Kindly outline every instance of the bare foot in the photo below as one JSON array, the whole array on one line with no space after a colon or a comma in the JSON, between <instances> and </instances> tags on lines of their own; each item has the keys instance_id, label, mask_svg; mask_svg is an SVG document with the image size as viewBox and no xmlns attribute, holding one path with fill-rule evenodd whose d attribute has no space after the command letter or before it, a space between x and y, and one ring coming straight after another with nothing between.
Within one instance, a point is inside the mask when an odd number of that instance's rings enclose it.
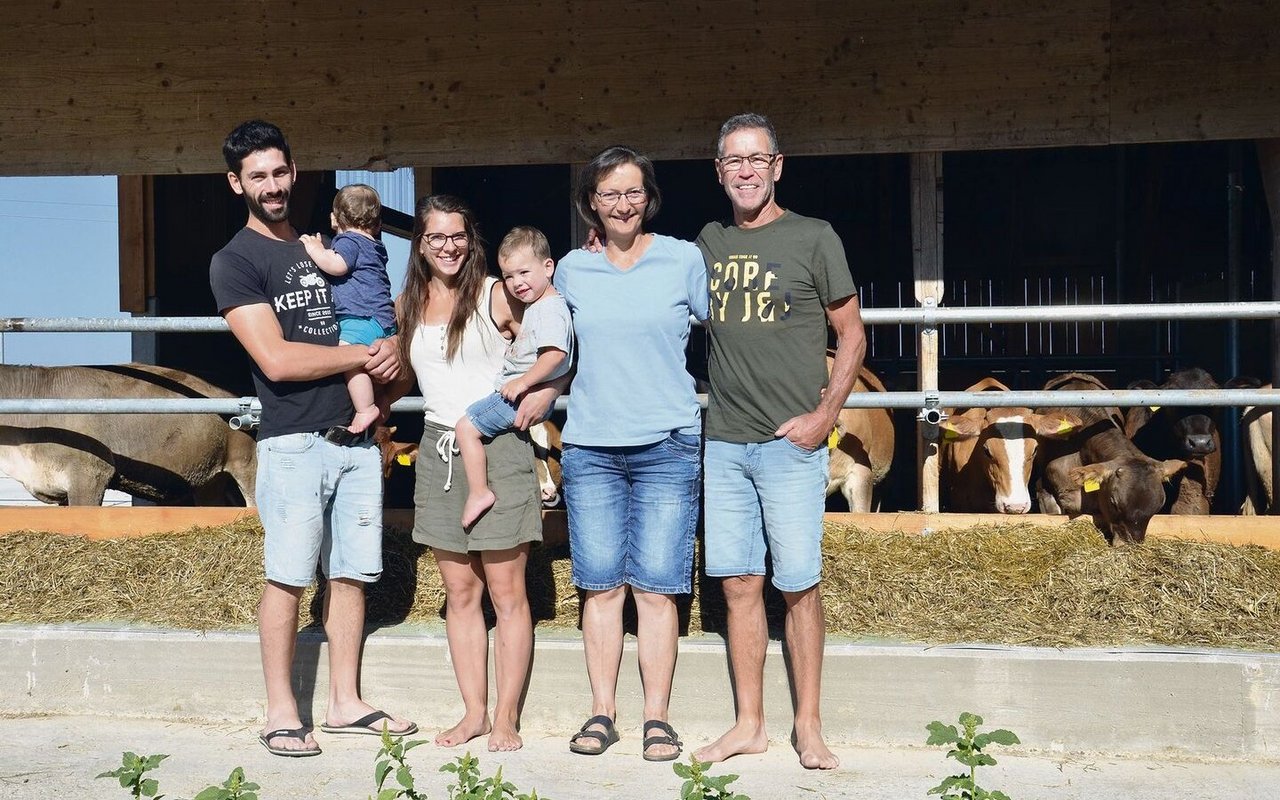
<instances>
[{"instance_id":1,"label":"bare foot","mask_svg":"<svg viewBox=\"0 0 1280 800\"><path fill-rule=\"evenodd\" d=\"M465 502L461 519L461 523L464 528L470 527L487 511L496 503L496 496L489 488L469 492Z\"/></svg>"},{"instance_id":2,"label":"bare foot","mask_svg":"<svg viewBox=\"0 0 1280 800\"><path fill-rule=\"evenodd\" d=\"M793 743L801 764L806 769L828 770L837 768L840 763L839 758L831 752L823 740L820 728L803 731L798 725L793 734Z\"/></svg>"},{"instance_id":3,"label":"bare foot","mask_svg":"<svg viewBox=\"0 0 1280 800\"><path fill-rule=\"evenodd\" d=\"M768 740L763 724L758 725L739 722L716 741L695 751L695 756L699 761L717 763L739 754L764 753L768 748Z\"/></svg>"},{"instance_id":4,"label":"bare foot","mask_svg":"<svg viewBox=\"0 0 1280 800\"><path fill-rule=\"evenodd\" d=\"M488 751L493 752L514 751L523 747L523 741L515 727L506 722L495 721L488 739Z\"/></svg>"},{"instance_id":5,"label":"bare foot","mask_svg":"<svg viewBox=\"0 0 1280 800\"><path fill-rule=\"evenodd\" d=\"M372 425L376 424L380 416L379 409L374 405L356 412L348 428L351 433L358 434L363 432Z\"/></svg>"},{"instance_id":6,"label":"bare foot","mask_svg":"<svg viewBox=\"0 0 1280 800\"><path fill-rule=\"evenodd\" d=\"M491 728L487 715L479 718L465 717L451 728L442 732L435 737L434 742L439 747L454 747L486 734L490 733Z\"/></svg>"}]
</instances>

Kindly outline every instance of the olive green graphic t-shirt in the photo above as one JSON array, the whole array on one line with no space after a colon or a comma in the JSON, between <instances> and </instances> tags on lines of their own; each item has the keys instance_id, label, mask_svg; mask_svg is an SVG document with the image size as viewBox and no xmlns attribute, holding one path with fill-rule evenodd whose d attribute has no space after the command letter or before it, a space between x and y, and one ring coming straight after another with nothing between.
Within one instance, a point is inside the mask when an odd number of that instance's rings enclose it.
<instances>
[{"instance_id":1,"label":"olive green graphic t-shirt","mask_svg":"<svg viewBox=\"0 0 1280 800\"><path fill-rule=\"evenodd\" d=\"M828 380L825 357L828 340L826 306L857 293L840 239L827 222L787 211L776 220L758 228L742 229L730 223L712 222L705 226L697 240L708 268L710 301L709 336L709 406L706 419L706 436L712 439L740 443L769 441L783 421L816 409Z\"/></svg>"}]
</instances>

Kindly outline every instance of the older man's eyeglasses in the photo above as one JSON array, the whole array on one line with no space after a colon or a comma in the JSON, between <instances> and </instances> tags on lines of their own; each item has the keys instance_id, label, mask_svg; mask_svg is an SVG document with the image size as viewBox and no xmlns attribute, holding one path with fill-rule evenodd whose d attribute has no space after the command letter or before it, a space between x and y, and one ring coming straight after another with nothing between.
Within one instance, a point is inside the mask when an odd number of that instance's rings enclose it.
<instances>
[{"instance_id":1,"label":"older man's eyeglasses","mask_svg":"<svg viewBox=\"0 0 1280 800\"><path fill-rule=\"evenodd\" d=\"M625 198L633 206L641 204L646 200L647 194L646 190L642 188L634 188L623 192L612 191L594 192L595 196L602 205L611 207L617 205L621 199Z\"/></svg>"},{"instance_id":2,"label":"older man's eyeglasses","mask_svg":"<svg viewBox=\"0 0 1280 800\"><path fill-rule=\"evenodd\" d=\"M753 169L760 170L769 169L780 154L776 153L756 153L745 156L726 156L715 159L723 172L735 172L741 169L744 162L749 164Z\"/></svg>"},{"instance_id":3,"label":"older man's eyeglasses","mask_svg":"<svg viewBox=\"0 0 1280 800\"><path fill-rule=\"evenodd\" d=\"M429 248L438 251L444 249L447 243L452 242L456 248L462 248L468 245L469 239L469 235L465 231L449 235L441 233L433 233L425 235L424 238Z\"/></svg>"}]
</instances>

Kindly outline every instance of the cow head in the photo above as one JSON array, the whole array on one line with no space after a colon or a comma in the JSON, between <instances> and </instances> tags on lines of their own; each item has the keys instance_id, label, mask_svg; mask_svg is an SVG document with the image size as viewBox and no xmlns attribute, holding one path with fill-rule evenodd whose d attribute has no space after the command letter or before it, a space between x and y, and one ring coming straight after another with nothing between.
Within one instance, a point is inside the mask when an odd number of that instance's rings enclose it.
<instances>
[{"instance_id":1,"label":"cow head","mask_svg":"<svg viewBox=\"0 0 1280 800\"><path fill-rule=\"evenodd\" d=\"M1217 451L1219 447L1218 428L1209 407L1157 407L1138 406L1129 409L1125 421L1125 434L1145 451L1157 457L1172 455L1187 459L1202 458ZM1220 384L1204 369L1192 368L1172 373L1166 381L1158 386L1149 380L1135 381L1128 386L1134 389L1171 389L1184 390L1217 389Z\"/></svg>"},{"instance_id":2,"label":"cow head","mask_svg":"<svg viewBox=\"0 0 1280 800\"><path fill-rule=\"evenodd\" d=\"M945 441L960 441L976 439L966 468L977 471L993 491L995 512L1008 514L1026 514L1032 506L1028 487L1037 449L1042 440L1068 437L1080 427L1080 419L1067 412L1034 413L1024 408L992 408L980 417L971 412L944 420L939 426Z\"/></svg>"},{"instance_id":3,"label":"cow head","mask_svg":"<svg viewBox=\"0 0 1280 800\"><path fill-rule=\"evenodd\" d=\"M1086 497L1091 497L1095 523L1111 543L1143 543L1151 517L1162 509L1165 503L1164 483L1188 467L1186 461L1175 459L1159 461L1153 459L1125 456L1072 469L1069 474L1072 481L1081 486Z\"/></svg>"},{"instance_id":4,"label":"cow head","mask_svg":"<svg viewBox=\"0 0 1280 800\"><path fill-rule=\"evenodd\" d=\"M398 464L405 466L411 465L415 461L420 446L415 443L403 443L391 441L397 428L379 425L375 430L373 440L380 449L384 479L390 478L393 465Z\"/></svg>"}]
</instances>

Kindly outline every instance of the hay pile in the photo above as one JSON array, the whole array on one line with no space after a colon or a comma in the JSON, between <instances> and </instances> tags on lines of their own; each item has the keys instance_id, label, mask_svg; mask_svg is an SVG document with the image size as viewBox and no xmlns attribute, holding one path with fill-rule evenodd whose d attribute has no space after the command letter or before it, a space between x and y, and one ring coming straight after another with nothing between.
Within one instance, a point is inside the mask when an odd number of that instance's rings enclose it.
<instances>
[{"instance_id":1,"label":"hay pile","mask_svg":"<svg viewBox=\"0 0 1280 800\"><path fill-rule=\"evenodd\" d=\"M827 527L824 594L830 634L931 643L981 642L1057 646L1174 645L1280 651L1280 553L1261 548L1151 539L1142 547L1109 548L1090 524L1053 528L1030 526L980 527L921 536ZM252 628L261 584L261 530L255 522L163 536L98 542L37 532L0 536L0 623L129 622L205 630ZM439 621L445 595L430 555L401 531L388 532L384 576L369 592L369 621L374 624ZM570 583L567 553L563 547L534 550L527 575L534 618L544 625L572 627L578 625L578 595ZM723 599L714 580L695 579L696 597L681 604L687 630L724 631ZM320 608L315 589L304 595L303 625L318 624ZM773 629L780 630L781 605L775 596L771 605Z\"/></svg>"}]
</instances>

